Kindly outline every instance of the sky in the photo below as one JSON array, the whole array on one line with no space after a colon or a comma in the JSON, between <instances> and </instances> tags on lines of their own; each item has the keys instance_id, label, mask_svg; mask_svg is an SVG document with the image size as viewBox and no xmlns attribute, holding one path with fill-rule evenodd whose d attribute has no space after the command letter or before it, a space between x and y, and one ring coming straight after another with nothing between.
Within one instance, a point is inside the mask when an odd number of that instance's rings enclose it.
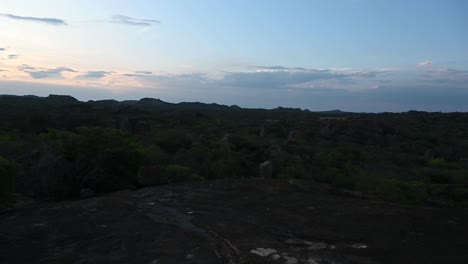
<instances>
[{"instance_id":1,"label":"sky","mask_svg":"<svg viewBox=\"0 0 468 264\"><path fill-rule=\"evenodd\" d=\"M255 108L295 107L315 111L337 109L360 112L398 112L411 110L432 111L468 111L468 0L309 0L305 1L247 0L228 1L210 0L191 1L121 0L1 0L0 5L0 94L34 95L67 94L82 100L113 99L121 100L154 97L170 102L195 101Z\"/></svg>"}]
</instances>

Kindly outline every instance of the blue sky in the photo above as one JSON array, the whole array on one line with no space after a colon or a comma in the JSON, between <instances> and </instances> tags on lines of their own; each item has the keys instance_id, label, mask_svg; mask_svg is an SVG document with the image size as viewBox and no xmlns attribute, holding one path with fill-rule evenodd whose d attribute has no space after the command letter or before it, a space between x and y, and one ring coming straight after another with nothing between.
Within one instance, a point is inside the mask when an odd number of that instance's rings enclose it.
<instances>
[{"instance_id":1,"label":"blue sky","mask_svg":"<svg viewBox=\"0 0 468 264\"><path fill-rule=\"evenodd\" d=\"M50 93L70 94L82 100L112 98L121 100L155 97L168 101L197 101L271 108L279 106L299 107L314 110L339 109L353 111L404 111L412 109L432 111L468 111L468 29L468 2L461 0L418 1L351 0L269 1L115 1L105 0L97 1L55 0L44 1L4 0L0 2L0 94L29 94L46 95Z\"/></svg>"}]
</instances>

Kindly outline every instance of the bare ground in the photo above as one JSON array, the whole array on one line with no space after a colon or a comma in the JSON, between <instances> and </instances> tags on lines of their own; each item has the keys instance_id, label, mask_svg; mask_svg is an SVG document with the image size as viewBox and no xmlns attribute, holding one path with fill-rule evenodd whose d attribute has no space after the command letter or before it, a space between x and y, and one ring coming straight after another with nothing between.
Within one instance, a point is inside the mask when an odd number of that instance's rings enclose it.
<instances>
[{"instance_id":1,"label":"bare ground","mask_svg":"<svg viewBox=\"0 0 468 264\"><path fill-rule=\"evenodd\" d=\"M0 214L0 263L140 263L153 264L176 263L307 263L311 264L386 263L468 263L468 209L409 206L343 196L330 193L325 186L313 182L291 181L252 181L220 181L148 187L134 191L123 191L83 200L33 204Z\"/></svg>"}]
</instances>

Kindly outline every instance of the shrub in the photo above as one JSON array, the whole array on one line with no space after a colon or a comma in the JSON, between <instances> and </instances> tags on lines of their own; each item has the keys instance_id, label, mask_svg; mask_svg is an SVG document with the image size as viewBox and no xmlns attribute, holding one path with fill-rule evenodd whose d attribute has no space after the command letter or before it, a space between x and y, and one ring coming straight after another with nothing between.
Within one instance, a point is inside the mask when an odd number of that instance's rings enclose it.
<instances>
[{"instance_id":1,"label":"shrub","mask_svg":"<svg viewBox=\"0 0 468 264\"><path fill-rule=\"evenodd\" d=\"M468 188L455 188L450 191L450 197L453 201L460 202L468 202Z\"/></svg>"},{"instance_id":2,"label":"shrub","mask_svg":"<svg viewBox=\"0 0 468 264\"><path fill-rule=\"evenodd\" d=\"M176 153L179 149L183 148L187 149L191 148L192 144L192 140L190 136L180 131L167 131L167 132L157 136L159 137L156 139L156 143L166 152L170 154L172 154Z\"/></svg>"},{"instance_id":3,"label":"shrub","mask_svg":"<svg viewBox=\"0 0 468 264\"><path fill-rule=\"evenodd\" d=\"M330 168L326 170L325 175L325 181L330 184L338 187L347 188L352 188L354 187L354 183L353 179L351 175L347 169L334 168Z\"/></svg>"},{"instance_id":4,"label":"shrub","mask_svg":"<svg viewBox=\"0 0 468 264\"><path fill-rule=\"evenodd\" d=\"M169 182L177 182L186 181L191 179L190 175L191 169L190 167L185 166L177 164L172 164L167 166L165 172Z\"/></svg>"},{"instance_id":5,"label":"shrub","mask_svg":"<svg viewBox=\"0 0 468 264\"><path fill-rule=\"evenodd\" d=\"M84 127L78 129L76 133L65 131L51 130L43 136L49 146L75 164L77 171L77 177L81 182L93 186L83 186L92 188L98 191L110 191L122 189L132 183L136 183L136 175L141 164L145 153L143 147L133 138L129 135L122 134L119 130L104 128L92 128ZM80 186L75 186L75 190L80 188Z\"/></svg>"},{"instance_id":6,"label":"shrub","mask_svg":"<svg viewBox=\"0 0 468 264\"><path fill-rule=\"evenodd\" d=\"M445 159L441 158L436 158L429 161L429 165L432 167L437 168L449 168L450 166L450 165Z\"/></svg>"},{"instance_id":7,"label":"shrub","mask_svg":"<svg viewBox=\"0 0 468 264\"><path fill-rule=\"evenodd\" d=\"M14 204L16 199L16 196L14 192L14 179L17 172L17 166L15 163L8 160L0 156L0 208L4 207L8 207Z\"/></svg>"},{"instance_id":8,"label":"shrub","mask_svg":"<svg viewBox=\"0 0 468 264\"><path fill-rule=\"evenodd\" d=\"M425 184L421 182L405 182L395 179L383 179L378 181L377 185L375 188L376 195L386 200L398 202L421 203L428 198L427 188Z\"/></svg>"}]
</instances>

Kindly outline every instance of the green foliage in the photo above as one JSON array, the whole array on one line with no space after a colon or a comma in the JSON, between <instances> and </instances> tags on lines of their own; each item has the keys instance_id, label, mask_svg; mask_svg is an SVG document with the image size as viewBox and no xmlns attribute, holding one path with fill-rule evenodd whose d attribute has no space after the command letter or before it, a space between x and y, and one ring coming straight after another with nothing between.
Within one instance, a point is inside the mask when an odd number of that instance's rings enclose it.
<instances>
[{"instance_id":1,"label":"green foliage","mask_svg":"<svg viewBox=\"0 0 468 264\"><path fill-rule=\"evenodd\" d=\"M49 146L69 160L76 164L81 173L82 182L89 184L98 191L106 191L117 190L135 182L138 169L144 157L145 151L141 144L129 135L125 135L114 129L81 127L76 132L72 132L53 130L49 130L43 137Z\"/></svg>"},{"instance_id":2,"label":"green foliage","mask_svg":"<svg viewBox=\"0 0 468 264\"><path fill-rule=\"evenodd\" d=\"M429 161L429 165L432 167L437 168L449 168L450 166L450 165L445 159L441 158L436 158Z\"/></svg>"},{"instance_id":3,"label":"green foliage","mask_svg":"<svg viewBox=\"0 0 468 264\"><path fill-rule=\"evenodd\" d=\"M190 180L191 178L190 176L191 168L189 167L177 164L171 164L166 167L165 172L169 182L180 182Z\"/></svg>"},{"instance_id":4,"label":"green foliage","mask_svg":"<svg viewBox=\"0 0 468 264\"><path fill-rule=\"evenodd\" d=\"M425 168L420 170L420 173L425 177L432 183L437 184L448 184L455 183L454 181L453 172L449 170L445 169L433 168Z\"/></svg>"},{"instance_id":5,"label":"green foliage","mask_svg":"<svg viewBox=\"0 0 468 264\"><path fill-rule=\"evenodd\" d=\"M468 188L455 188L451 190L449 195L453 200L457 202L461 202L468 203Z\"/></svg>"},{"instance_id":6,"label":"green foliage","mask_svg":"<svg viewBox=\"0 0 468 264\"><path fill-rule=\"evenodd\" d=\"M6 142L10 141L11 140L11 136L5 132L0 128L0 144Z\"/></svg>"},{"instance_id":7,"label":"green foliage","mask_svg":"<svg viewBox=\"0 0 468 264\"><path fill-rule=\"evenodd\" d=\"M330 168L325 171L325 182L338 187L347 188L353 188L354 186L354 180L353 180L351 172L349 168Z\"/></svg>"},{"instance_id":8,"label":"green foliage","mask_svg":"<svg viewBox=\"0 0 468 264\"><path fill-rule=\"evenodd\" d=\"M70 160L74 160L78 154L78 150L81 138L80 138L79 134L66 131L63 131L55 129L49 129L46 133L41 134L41 136L47 143L51 147L61 154L66 158Z\"/></svg>"},{"instance_id":9,"label":"green foliage","mask_svg":"<svg viewBox=\"0 0 468 264\"><path fill-rule=\"evenodd\" d=\"M427 189L425 184L421 182L406 182L395 179L383 179L378 181L375 187L375 194L380 197L386 200L398 202L423 203L428 197Z\"/></svg>"},{"instance_id":10,"label":"green foliage","mask_svg":"<svg viewBox=\"0 0 468 264\"><path fill-rule=\"evenodd\" d=\"M160 133L157 138L156 141L159 146L166 152L172 154L176 153L178 150L183 148L187 149L191 147L192 145L192 140L190 136L183 132L175 130L171 131L168 131L164 133Z\"/></svg>"},{"instance_id":11,"label":"green foliage","mask_svg":"<svg viewBox=\"0 0 468 264\"><path fill-rule=\"evenodd\" d=\"M318 160L323 164L328 167L330 166L333 167L337 167L341 166L344 160L342 154L332 151L328 151L326 152L321 152L318 157Z\"/></svg>"},{"instance_id":12,"label":"green foliage","mask_svg":"<svg viewBox=\"0 0 468 264\"><path fill-rule=\"evenodd\" d=\"M418 203L428 197L450 201L464 201L463 185L468 183L468 174L464 160L468 158L468 113L430 113L413 111L406 113L359 114L336 112L320 113L280 107L272 110L244 109L213 104L191 103L172 104L149 98L138 101L117 102L113 100L80 102L68 96L33 97L0 96L0 155L10 160L17 160L22 167L33 172L37 169L37 153L45 153L54 158L42 171L55 170L54 177L64 177L57 182L72 187L63 189L64 193L72 192L76 195L82 187L91 187L98 191L120 190L134 183L139 166L158 166L165 168L172 181L189 180L197 178L215 179L226 178L249 178L258 176L258 167L261 162L268 160L273 164L273 178L284 178L313 179L343 188L349 188L374 194L387 200ZM122 131L116 129L124 119L145 124L146 133L140 133L133 129ZM23 191L30 192L36 188L39 176L31 172L32 183ZM222 140L227 134L231 135L226 140ZM293 140L286 140L291 135Z\"/></svg>"},{"instance_id":13,"label":"green foliage","mask_svg":"<svg viewBox=\"0 0 468 264\"><path fill-rule=\"evenodd\" d=\"M4 207L8 207L14 204L16 199L14 184L16 174L18 169L16 164L0 156L0 208Z\"/></svg>"}]
</instances>

